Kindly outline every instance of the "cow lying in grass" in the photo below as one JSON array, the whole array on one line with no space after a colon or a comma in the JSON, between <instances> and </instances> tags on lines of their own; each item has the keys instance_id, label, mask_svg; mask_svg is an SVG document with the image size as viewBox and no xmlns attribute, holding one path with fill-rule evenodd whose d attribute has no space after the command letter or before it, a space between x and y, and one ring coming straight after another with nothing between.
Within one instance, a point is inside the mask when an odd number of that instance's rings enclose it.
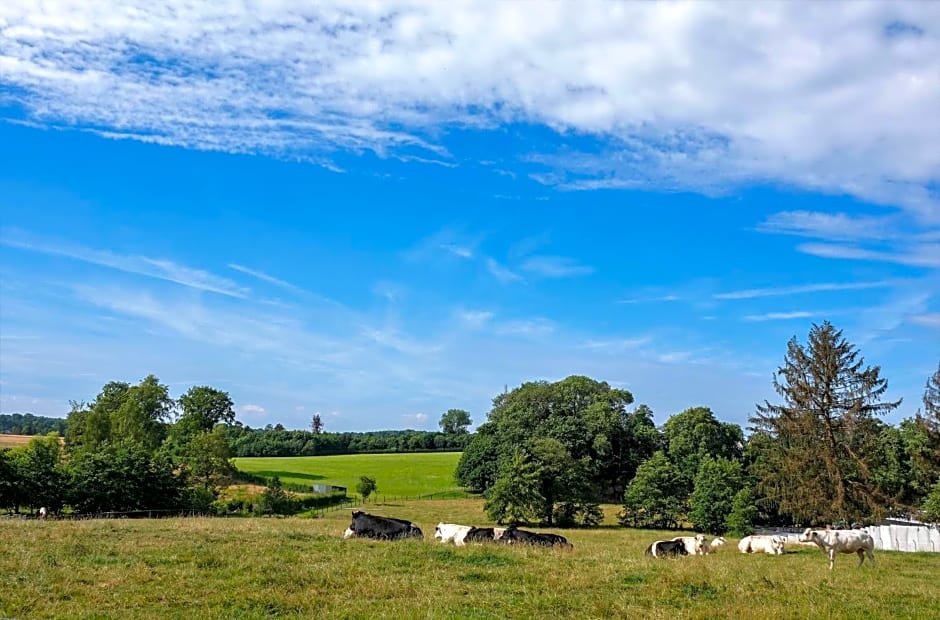
<instances>
[{"instance_id":1,"label":"cow lying in grass","mask_svg":"<svg viewBox=\"0 0 940 620\"><path fill-rule=\"evenodd\" d=\"M676 537L671 540L678 541L684 544L686 551L689 555L706 555L706 536L702 534L699 534L694 536L688 536Z\"/></svg>"},{"instance_id":2,"label":"cow lying in grass","mask_svg":"<svg viewBox=\"0 0 940 620\"><path fill-rule=\"evenodd\" d=\"M515 527L508 527L496 541L512 544L528 544L542 546L555 546L570 547L572 546L565 537L556 534L548 533L537 533L519 529Z\"/></svg>"},{"instance_id":3,"label":"cow lying in grass","mask_svg":"<svg viewBox=\"0 0 940 620\"><path fill-rule=\"evenodd\" d=\"M688 551L684 542L680 540L659 540L650 544L645 551L645 555L659 558L684 556L688 555Z\"/></svg>"},{"instance_id":4,"label":"cow lying in grass","mask_svg":"<svg viewBox=\"0 0 940 620\"><path fill-rule=\"evenodd\" d=\"M780 536L758 535L753 535L742 538L738 545L740 553L764 553L774 555L780 555L784 554L785 539Z\"/></svg>"},{"instance_id":5,"label":"cow lying in grass","mask_svg":"<svg viewBox=\"0 0 940 620\"><path fill-rule=\"evenodd\" d=\"M410 521L367 514L361 511L353 511L352 516L352 522L344 533L344 539L355 537L363 537L386 540L392 540L411 537L418 538L423 538L423 532Z\"/></svg>"},{"instance_id":6,"label":"cow lying in grass","mask_svg":"<svg viewBox=\"0 0 940 620\"><path fill-rule=\"evenodd\" d=\"M435 533L434 537L444 543L452 542L457 546L463 546L466 534L474 527L462 525L445 523L438 523L435 529Z\"/></svg>"}]
</instances>

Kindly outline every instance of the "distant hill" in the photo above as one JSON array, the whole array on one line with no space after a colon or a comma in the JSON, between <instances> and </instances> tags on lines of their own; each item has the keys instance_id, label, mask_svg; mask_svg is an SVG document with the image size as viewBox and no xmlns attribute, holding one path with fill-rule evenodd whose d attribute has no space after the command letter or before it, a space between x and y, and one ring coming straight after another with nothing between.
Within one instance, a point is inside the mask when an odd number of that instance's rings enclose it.
<instances>
[{"instance_id":1,"label":"distant hill","mask_svg":"<svg viewBox=\"0 0 940 620\"><path fill-rule=\"evenodd\" d=\"M36 415L29 413L15 413L11 414L0 414L0 433L19 435L44 435L54 431L61 436L65 435L66 423L65 418L56 418Z\"/></svg>"}]
</instances>

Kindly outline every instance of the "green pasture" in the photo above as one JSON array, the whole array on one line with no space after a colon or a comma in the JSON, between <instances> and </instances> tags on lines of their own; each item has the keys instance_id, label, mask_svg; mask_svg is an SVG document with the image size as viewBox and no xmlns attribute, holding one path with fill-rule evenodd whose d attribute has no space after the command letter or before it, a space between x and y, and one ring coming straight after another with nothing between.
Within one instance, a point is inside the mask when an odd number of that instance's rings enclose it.
<instances>
[{"instance_id":1,"label":"green pasture","mask_svg":"<svg viewBox=\"0 0 940 620\"><path fill-rule=\"evenodd\" d=\"M940 554L876 553L876 565L856 569L854 557L840 556L830 573L823 553L805 548L780 556L738 554L733 540L712 556L659 560L643 556L643 549L654 539L678 534L607 526L594 529L561 531L575 546L570 550L495 545L445 546L432 539L434 524L440 521L487 525L480 499L387 502L368 506L368 512L414 520L425 531L425 539L390 542L340 538L349 521L349 510L336 511L318 519L282 518L183 518L159 520L48 521L8 520L0 529L0 618L370 618L493 619L694 618L798 619L815 618L940 618Z\"/></svg>"},{"instance_id":2,"label":"green pasture","mask_svg":"<svg viewBox=\"0 0 940 620\"><path fill-rule=\"evenodd\" d=\"M378 490L377 499L396 497L409 497L462 490L454 480L454 472L462 453L456 452L434 452L428 453L362 454L303 457L249 457L233 459L239 470L269 479L277 475L282 482L304 485L319 484L329 484L347 487L350 495L356 495L355 487L362 475L376 478Z\"/></svg>"}]
</instances>

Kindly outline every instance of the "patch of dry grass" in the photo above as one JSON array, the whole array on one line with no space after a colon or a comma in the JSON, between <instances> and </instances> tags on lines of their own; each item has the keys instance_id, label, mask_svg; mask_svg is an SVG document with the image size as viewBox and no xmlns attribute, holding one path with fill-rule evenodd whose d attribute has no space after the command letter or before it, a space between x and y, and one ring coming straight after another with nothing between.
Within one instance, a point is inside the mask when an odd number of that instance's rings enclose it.
<instances>
[{"instance_id":1,"label":"patch of dry grass","mask_svg":"<svg viewBox=\"0 0 940 620\"><path fill-rule=\"evenodd\" d=\"M349 523L349 510L336 511L320 519L200 519L68 521L6 521L0 530L0 616L23 618L78 617L127 618L245 618L278 617L333 618L811 618L940 618L940 554L876 553L876 566L856 570L854 557L842 556L831 573L822 552L806 549L782 556L740 555L733 540L713 556L659 561L642 555L649 541L676 534L611 527L563 532L575 546L573 550L523 548L493 545L456 548L433 541L434 525L439 521L487 525L479 499L370 504L368 512L415 520L425 533L425 541L382 542L359 539L341 540L341 533Z\"/></svg>"},{"instance_id":2,"label":"patch of dry grass","mask_svg":"<svg viewBox=\"0 0 940 620\"><path fill-rule=\"evenodd\" d=\"M0 432L0 449L5 448L13 448L26 445L32 439L38 436L28 435L4 434ZM42 437L40 434L38 437Z\"/></svg>"}]
</instances>

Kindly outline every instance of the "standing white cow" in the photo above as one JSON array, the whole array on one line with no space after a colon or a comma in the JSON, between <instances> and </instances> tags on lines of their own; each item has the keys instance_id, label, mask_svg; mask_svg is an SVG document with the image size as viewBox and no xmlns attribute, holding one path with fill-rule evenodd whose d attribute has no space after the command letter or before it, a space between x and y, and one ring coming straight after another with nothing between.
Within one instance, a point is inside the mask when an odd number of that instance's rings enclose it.
<instances>
[{"instance_id":1,"label":"standing white cow","mask_svg":"<svg viewBox=\"0 0 940 620\"><path fill-rule=\"evenodd\" d=\"M738 545L740 553L764 553L774 555L780 555L784 554L785 539L780 536L758 535L753 535L742 538Z\"/></svg>"},{"instance_id":2,"label":"standing white cow","mask_svg":"<svg viewBox=\"0 0 940 620\"><path fill-rule=\"evenodd\" d=\"M46 519L48 515L48 511L46 507L45 508L44 506L39 508L38 517L40 519Z\"/></svg>"},{"instance_id":3,"label":"standing white cow","mask_svg":"<svg viewBox=\"0 0 940 620\"><path fill-rule=\"evenodd\" d=\"M864 563L864 559L867 554L872 566L874 565L874 540L868 532L863 530L814 530L808 527L800 538L800 542L810 542L814 543L827 553L829 558L829 569L833 570L835 553L857 553L859 560L858 567Z\"/></svg>"},{"instance_id":4,"label":"standing white cow","mask_svg":"<svg viewBox=\"0 0 940 620\"><path fill-rule=\"evenodd\" d=\"M453 542L457 546L464 546L464 539L467 534L472 528L472 526L468 526L456 524L442 523L438 523L435 530L435 538L440 540L443 543Z\"/></svg>"}]
</instances>

